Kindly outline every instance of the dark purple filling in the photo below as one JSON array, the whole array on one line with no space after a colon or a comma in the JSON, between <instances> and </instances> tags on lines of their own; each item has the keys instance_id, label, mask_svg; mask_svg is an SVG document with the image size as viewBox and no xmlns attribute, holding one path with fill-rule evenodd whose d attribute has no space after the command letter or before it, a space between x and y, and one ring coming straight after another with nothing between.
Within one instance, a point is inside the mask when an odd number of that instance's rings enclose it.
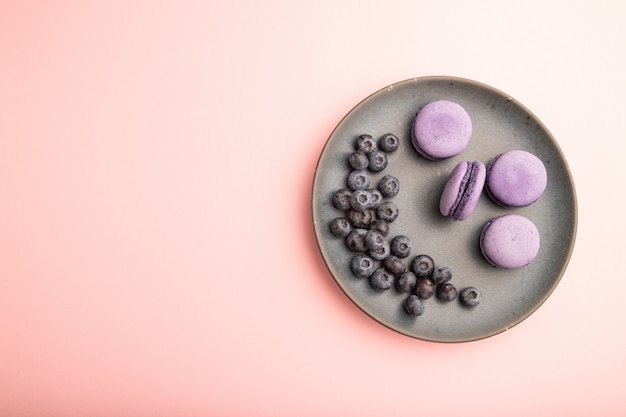
<instances>
[{"instance_id":1,"label":"dark purple filling","mask_svg":"<svg viewBox=\"0 0 626 417\"><path fill-rule=\"evenodd\" d=\"M467 162L468 166L465 174L460 186L460 191L455 202L450 210L450 214L454 219L458 219L472 194L476 183L476 178L480 171L479 167L480 163L475 161L473 162Z\"/></svg>"},{"instance_id":2,"label":"dark purple filling","mask_svg":"<svg viewBox=\"0 0 626 417\"><path fill-rule=\"evenodd\" d=\"M459 190L456 198L451 208L450 207L449 215L456 219L458 213L462 207L464 198L466 194L467 187L471 180L472 164L471 162L466 162L467 166L462 180L459 186Z\"/></svg>"}]
</instances>

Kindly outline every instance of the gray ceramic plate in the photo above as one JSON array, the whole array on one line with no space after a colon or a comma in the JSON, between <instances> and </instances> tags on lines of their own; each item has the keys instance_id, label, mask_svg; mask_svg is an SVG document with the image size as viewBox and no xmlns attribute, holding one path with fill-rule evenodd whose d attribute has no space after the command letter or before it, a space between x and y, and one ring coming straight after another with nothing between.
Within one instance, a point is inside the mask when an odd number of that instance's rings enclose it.
<instances>
[{"instance_id":1,"label":"gray ceramic plate","mask_svg":"<svg viewBox=\"0 0 626 417\"><path fill-rule=\"evenodd\" d=\"M564 273L574 245L577 220L576 195L570 171L559 147L544 125L525 107L509 96L489 86L465 79L446 77L425 77L403 81L389 86L369 96L348 113L334 130L321 153L314 178L312 200L313 223L319 248L330 273L343 291L361 310L380 323L402 334L425 340L443 342L464 342L488 337L509 329L533 313L552 293ZM418 254L429 254L437 265L448 265L453 271L452 283L459 289L476 285L483 293L482 303L476 308L464 308L458 300L445 304L433 298L425 301L425 313L417 318L404 313L402 304L407 295L396 290L379 291L372 289L367 279L354 277L350 269L350 261L354 254L347 249L344 240L331 235L328 225L333 218L343 216L343 212L332 207L331 197L336 190L345 186L350 169L347 159L353 148L356 137L364 132L377 138L386 133L395 133L401 141L400 149L389 155L389 164L385 170L372 176L373 185L385 174L395 175L400 181L401 191L393 200L401 210L398 219L391 224L390 238L399 234L408 235L412 240L413 252L406 260L407 264ZM522 149L534 153L544 162L548 173L548 185L542 197L531 206L517 209L504 209L497 206L484 193L474 213L467 220L459 222L440 215L438 209L440 194L449 172L461 160L488 162L498 154L512 149ZM434 163L418 155L411 145L410 128L414 116L425 104L440 99L458 102L468 111L473 123L473 134L468 148L458 156ZM514 271L493 268L482 257L479 246L480 230L489 219L507 213L525 215L535 223L541 233L541 248L537 258L528 266Z\"/></svg>"}]
</instances>

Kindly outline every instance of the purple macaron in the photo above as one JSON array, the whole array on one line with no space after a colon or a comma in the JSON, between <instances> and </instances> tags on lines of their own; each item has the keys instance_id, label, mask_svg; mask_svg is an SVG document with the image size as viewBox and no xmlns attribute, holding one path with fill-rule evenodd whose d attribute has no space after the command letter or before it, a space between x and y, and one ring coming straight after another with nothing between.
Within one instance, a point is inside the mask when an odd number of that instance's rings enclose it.
<instances>
[{"instance_id":1,"label":"purple macaron","mask_svg":"<svg viewBox=\"0 0 626 417\"><path fill-rule=\"evenodd\" d=\"M536 257L540 248L540 236L537 228L530 220L523 216L511 214L507 214L488 221L482 230L480 237L480 247L484 257L493 266L506 269L514 269L523 267L531 263Z\"/></svg>"},{"instance_id":2,"label":"purple macaron","mask_svg":"<svg viewBox=\"0 0 626 417\"><path fill-rule=\"evenodd\" d=\"M466 110L460 104L445 100L430 102L419 111L414 118L411 133L412 143L416 150L424 157L431 160L440 160L460 154L468 145L472 134L472 122Z\"/></svg>"},{"instance_id":3,"label":"purple macaron","mask_svg":"<svg viewBox=\"0 0 626 417\"><path fill-rule=\"evenodd\" d=\"M514 150L496 156L487 167L487 175L486 186L487 192L494 202L505 208L512 208L528 206L538 200L545 190L547 183L547 171L541 160L531 153L521 150Z\"/></svg>"},{"instance_id":4,"label":"purple macaron","mask_svg":"<svg viewBox=\"0 0 626 417\"><path fill-rule=\"evenodd\" d=\"M463 161L458 163L452 171L444 187L440 200L439 208L442 215L451 217L455 220L465 220L474 210L480 198L485 183L486 173L485 165L481 162L475 161L473 162Z\"/></svg>"}]
</instances>

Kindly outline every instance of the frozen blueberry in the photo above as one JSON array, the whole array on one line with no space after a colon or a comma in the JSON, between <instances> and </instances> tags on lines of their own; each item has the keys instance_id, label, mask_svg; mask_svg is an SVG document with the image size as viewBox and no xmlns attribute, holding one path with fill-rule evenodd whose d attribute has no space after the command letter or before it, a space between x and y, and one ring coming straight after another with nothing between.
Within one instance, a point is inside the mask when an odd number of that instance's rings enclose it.
<instances>
[{"instance_id":1,"label":"frozen blueberry","mask_svg":"<svg viewBox=\"0 0 626 417\"><path fill-rule=\"evenodd\" d=\"M457 290L454 285L448 282L442 285L437 286L436 294L438 299L445 302L449 302L454 300L457 296Z\"/></svg>"},{"instance_id":2,"label":"frozen blueberry","mask_svg":"<svg viewBox=\"0 0 626 417\"><path fill-rule=\"evenodd\" d=\"M350 200L350 204L353 209L357 211L363 211L369 208L371 201L372 196L369 191L360 189L352 192Z\"/></svg>"},{"instance_id":3,"label":"frozen blueberry","mask_svg":"<svg viewBox=\"0 0 626 417\"><path fill-rule=\"evenodd\" d=\"M387 236L389 232L389 225L387 221L380 219L374 219L369 225L369 229L372 230L376 230L380 232L383 236Z\"/></svg>"},{"instance_id":4,"label":"frozen blueberry","mask_svg":"<svg viewBox=\"0 0 626 417\"><path fill-rule=\"evenodd\" d=\"M369 208L376 209L382 204L384 198L379 190L375 188L371 188L367 190L369 192L371 196L371 200Z\"/></svg>"},{"instance_id":5,"label":"frozen blueberry","mask_svg":"<svg viewBox=\"0 0 626 417\"><path fill-rule=\"evenodd\" d=\"M411 241L408 236L403 235L399 235L394 237L390 244L391 248L391 253L399 258L404 258L408 257L412 249Z\"/></svg>"},{"instance_id":6,"label":"frozen blueberry","mask_svg":"<svg viewBox=\"0 0 626 417\"><path fill-rule=\"evenodd\" d=\"M347 184L349 189L353 190L365 190L369 188L371 183L371 179L368 173L362 170L354 170L349 174Z\"/></svg>"},{"instance_id":7,"label":"frozen blueberry","mask_svg":"<svg viewBox=\"0 0 626 417\"><path fill-rule=\"evenodd\" d=\"M384 201L379 207L376 211L378 218L383 220L387 222L393 222L398 216L399 210L396 204L391 201Z\"/></svg>"},{"instance_id":8,"label":"frozen blueberry","mask_svg":"<svg viewBox=\"0 0 626 417\"><path fill-rule=\"evenodd\" d=\"M396 151L399 147L400 143L399 139L394 134L388 133L379 138L378 143L378 147L383 151L389 153Z\"/></svg>"},{"instance_id":9,"label":"frozen blueberry","mask_svg":"<svg viewBox=\"0 0 626 417\"><path fill-rule=\"evenodd\" d=\"M414 288L414 292L419 298L424 299L429 299L434 295L436 291L436 287L431 280L425 277L418 277Z\"/></svg>"},{"instance_id":10,"label":"frozen blueberry","mask_svg":"<svg viewBox=\"0 0 626 417\"><path fill-rule=\"evenodd\" d=\"M370 283L373 288L381 290L388 290L393 286L394 282L394 276L390 272L383 268L379 268L374 271L370 277Z\"/></svg>"},{"instance_id":11,"label":"frozen blueberry","mask_svg":"<svg viewBox=\"0 0 626 417\"><path fill-rule=\"evenodd\" d=\"M348 248L353 251L358 252L364 252L368 249L365 244L365 236L367 232L367 229L356 228L351 231L346 238L345 242Z\"/></svg>"},{"instance_id":12,"label":"frozen blueberry","mask_svg":"<svg viewBox=\"0 0 626 417\"><path fill-rule=\"evenodd\" d=\"M395 177L391 175L386 175L382 177L378 184L378 188L382 194L386 198L390 198L395 196L399 193L400 187L399 180Z\"/></svg>"},{"instance_id":13,"label":"frozen blueberry","mask_svg":"<svg viewBox=\"0 0 626 417\"><path fill-rule=\"evenodd\" d=\"M445 266L441 266L436 268L435 268L431 276L431 279L436 286L440 286L450 281L452 277L452 272L450 268Z\"/></svg>"},{"instance_id":14,"label":"frozen blueberry","mask_svg":"<svg viewBox=\"0 0 626 417\"><path fill-rule=\"evenodd\" d=\"M348 160L351 167L356 170L365 170L369 165L369 160L367 155L363 151L357 150L352 153L349 157Z\"/></svg>"},{"instance_id":15,"label":"frozen blueberry","mask_svg":"<svg viewBox=\"0 0 626 417\"><path fill-rule=\"evenodd\" d=\"M356 145L356 149L368 154L372 152L378 148L376 142L372 136L367 134L362 134L357 138Z\"/></svg>"},{"instance_id":16,"label":"frozen blueberry","mask_svg":"<svg viewBox=\"0 0 626 417\"><path fill-rule=\"evenodd\" d=\"M375 264L374 260L367 256L368 255L360 254L353 257L351 263L351 268L354 274L358 277L368 277L372 274L374 270Z\"/></svg>"},{"instance_id":17,"label":"frozen blueberry","mask_svg":"<svg viewBox=\"0 0 626 417\"><path fill-rule=\"evenodd\" d=\"M349 188L343 188L338 190L333 194L332 201L334 207L340 210L346 210L350 209L350 200L352 192Z\"/></svg>"},{"instance_id":18,"label":"frozen blueberry","mask_svg":"<svg viewBox=\"0 0 626 417\"><path fill-rule=\"evenodd\" d=\"M390 247L389 243L385 240L380 248L375 249L373 250L369 250L369 256L376 260L381 261L388 257L390 254Z\"/></svg>"},{"instance_id":19,"label":"frozen blueberry","mask_svg":"<svg viewBox=\"0 0 626 417\"><path fill-rule=\"evenodd\" d=\"M352 227L348 219L341 217L339 217L332 220L330 224L330 229L332 234L337 237L341 238L345 238L352 231Z\"/></svg>"},{"instance_id":20,"label":"frozen blueberry","mask_svg":"<svg viewBox=\"0 0 626 417\"><path fill-rule=\"evenodd\" d=\"M375 250L380 248L384 245L385 241L384 237L379 231L375 230L369 230L365 236L365 242L367 247L371 250Z\"/></svg>"},{"instance_id":21,"label":"frozen blueberry","mask_svg":"<svg viewBox=\"0 0 626 417\"><path fill-rule=\"evenodd\" d=\"M397 277L403 274L406 270L406 266L401 260L391 254L382 261L382 265L390 272Z\"/></svg>"},{"instance_id":22,"label":"frozen blueberry","mask_svg":"<svg viewBox=\"0 0 626 417\"><path fill-rule=\"evenodd\" d=\"M413 261L410 269L419 277L429 277L434 270L434 261L430 256L422 254L417 256Z\"/></svg>"},{"instance_id":23,"label":"frozen blueberry","mask_svg":"<svg viewBox=\"0 0 626 417\"><path fill-rule=\"evenodd\" d=\"M463 305L471 307L477 306L481 301L482 295L479 289L475 287L467 287L460 292L460 300Z\"/></svg>"},{"instance_id":24,"label":"frozen blueberry","mask_svg":"<svg viewBox=\"0 0 626 417\"><path fill-rule=\"evenodd\" d=\"M375 172L379 172L383 170L387 167L388 163L388 159L386 153L376 150L371 152L368 156L369 160L369 163L368 167L370 171Z\"/></svg>"},{"instance_id":25,"label":"frozen blueberry","mask_svg":"<svg viewBox=\"0 0 626 417\"><path fill-rule=\"evenodd\" d=\"M410 271L406 271L399 276L396 282L396 287L398 291L403 292L409 292L413 290L417 282L417 278L415 274Z\"/></svg>"},{"instance_id":26,"label":"frozen blueberry","mask_svg":"<svg viewBox=\"0 0 626 417\"><path fill-rule=\"evenodd\" d=\"M357 228L368 228L372 221L375 219L376 215L374 211L372 210L359 211L353 210L349 210L347 213L347 217L353 226Z\"/></svg>"},{"instance_id":27,"label":"frozen blueberry","mask_svg":"<svg viewBox=\"0 0 626 417\"><path fill-rule=\"evenodd\" d=\"M415 295L411 295L407 297L403 304L404 308L407 313L415 316L419 316L423 314L425 310L422 300Z\"/></svg>"}]
</instances>

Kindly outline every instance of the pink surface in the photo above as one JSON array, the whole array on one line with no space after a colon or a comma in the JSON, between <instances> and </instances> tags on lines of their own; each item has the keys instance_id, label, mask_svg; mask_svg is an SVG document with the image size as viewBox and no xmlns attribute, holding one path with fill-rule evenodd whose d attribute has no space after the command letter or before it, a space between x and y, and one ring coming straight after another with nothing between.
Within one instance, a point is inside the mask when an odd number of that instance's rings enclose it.
<instances>
[{"instance_id":1,"label":"pink surface","mask_svg":"<svg viewBox=\"0 0 626 417\"><path fill-rule=\"evenodd\" d=\"M452 415L477 416L622 416L626 414L626 311L622 302L626 289L622 270L625 196L614 192L614 181L623 179L620 156L626 151L623 115L626 101L625 8L618 2L585 3L529 1L514 7L499 1L459 2L454 6L416 1L269 2L0 2L0 405L0 416L365 416ZM507 92L533 110L557 138L573 170L579 201L578 241L566 275L548 301L532 317L503 334L479 342L451 345L423 342L402 336L375 323L351 304L331 278L317 250L310 219L310 194L315 164L327 137L346 112L367 95L393 82L424 75L452 75L475 79Z\"/></svg>"}]
</instances>

